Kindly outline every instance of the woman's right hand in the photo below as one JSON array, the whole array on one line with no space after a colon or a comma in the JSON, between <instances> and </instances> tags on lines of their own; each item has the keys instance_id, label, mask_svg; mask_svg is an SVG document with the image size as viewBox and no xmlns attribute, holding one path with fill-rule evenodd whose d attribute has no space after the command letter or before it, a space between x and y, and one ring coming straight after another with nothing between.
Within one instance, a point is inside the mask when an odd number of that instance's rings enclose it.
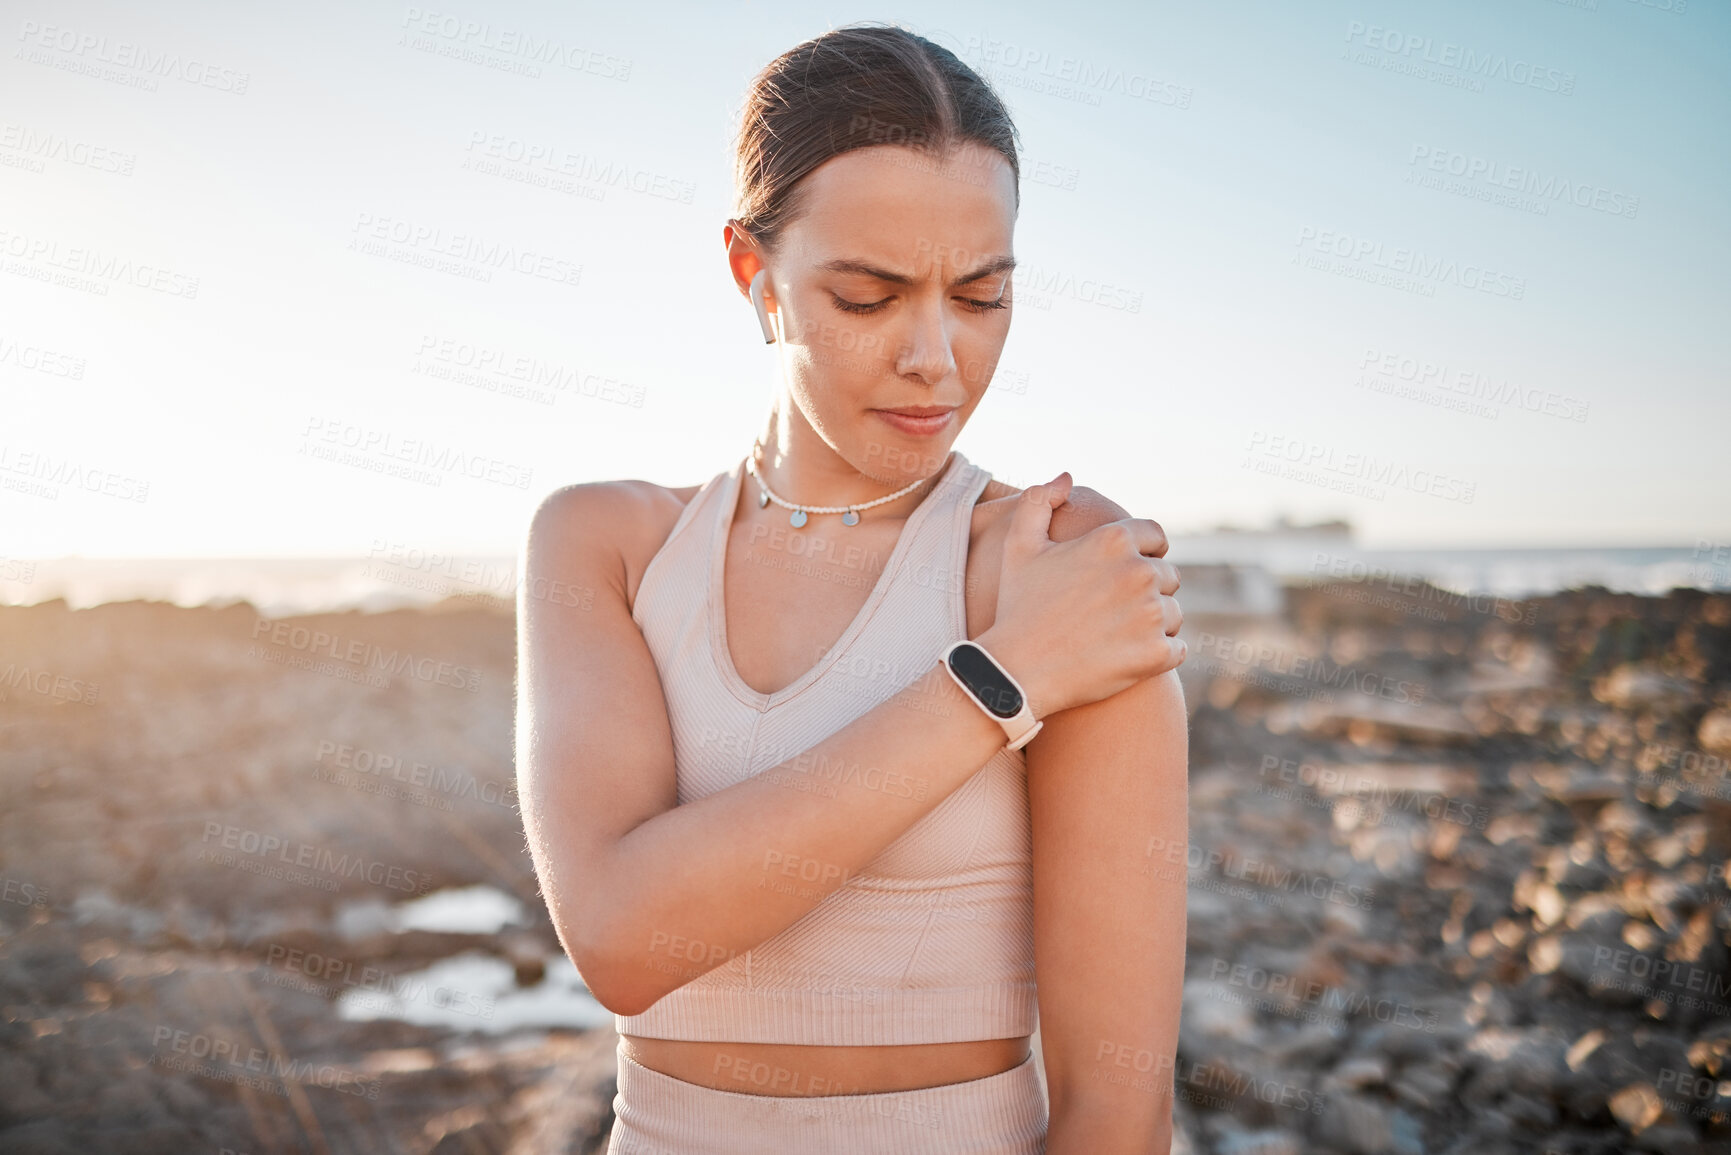
<instances>
[{"instance_id":1,"label":"woman's right hand","mask_svg":"<svg viewBox=\"0 0 1731 1155\"><path fill-rule=\"evenodd\" d=\"M994 623L976 639L1022 684L1036 717L1110 697L1139 681L1174 669L1184 660L1187 646L1175 637L1183 618L1174 595L1179 585L1178 568L1163 559L1168 544L1161 526L1146 518L1126 518L1100 525L1073 539L1054 543L1048 534L1053 510L1068 501L1073 479L1064 471L1052 483L1023 490L1009 524L1003 550Z\"/></svg>"}]
</instances>

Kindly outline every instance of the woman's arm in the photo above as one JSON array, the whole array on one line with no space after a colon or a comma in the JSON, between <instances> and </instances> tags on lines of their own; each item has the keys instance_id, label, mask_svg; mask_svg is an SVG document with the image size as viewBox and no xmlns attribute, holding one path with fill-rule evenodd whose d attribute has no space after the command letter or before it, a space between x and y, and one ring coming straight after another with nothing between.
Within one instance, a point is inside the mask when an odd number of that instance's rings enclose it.
<instances>
[{"instance_id":1,"label":"woman's arm","mask_svg":"<svg viewBox=\"0 0 1731 1155\"><path fill-rule=\"evenodd\" d=\"M1145 679L1110 697L1054 714L1026 749L1033 849L1036 966L1042 1051L1051 1106L1047 1155L1165 1155L1172 1138L1171 1112L1186 949L1186 876L1181 848L1174 867L1167 850L1187 843L1187 715L1176 671ZM1122 515L1108 503L1085 519L1052 522L1054 541Z\"/></svg>"},{"instance_id":2,"label":"woman's arm","mask_svg":"<svg viewBox=\"0 0 1731 1155\"><path fill-rule=\"evenodd\" d=\"M959 692L937 662L915 683L792 759L704 798L678 806L675 762L665 700L651 653L628 608L622 540L661 524L652 490L640 483L618 482L569 486L547 497L534 517L520 571L517 763L523 817L530 849L556 931L593 995L615 1014L640 1014L666 994L795 923L982 767L1005 742L1004 731ZM833 784L833 796L797 787Z\"/></svg>"}]
</instances>

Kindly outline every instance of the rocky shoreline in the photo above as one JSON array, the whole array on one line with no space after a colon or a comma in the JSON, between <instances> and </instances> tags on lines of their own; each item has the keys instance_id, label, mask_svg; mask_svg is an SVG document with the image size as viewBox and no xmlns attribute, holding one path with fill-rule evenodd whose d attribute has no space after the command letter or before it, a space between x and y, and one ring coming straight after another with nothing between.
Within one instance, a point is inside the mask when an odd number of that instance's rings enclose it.
<instances>
[{"instance_id":1,"label":"rocky shoreline","mask_svg":"<svg viewBox=\"0 0 1731 1155\"><path fill-rule=\"evenodd\" d=\"M1731 1151L1731 900L1725 873L1731 814L1731 597L1680 590L1658 599L1586 590L1518 603L1449 604L1435 590L1336 584L1289 591L1280 619L1197 621L1185 675L1193 696L1189 954L1178 1080L1184 1097L1187 1077L1218 1108L1199 1113L1207 1149L1235 1155L1316 1151L1491 1154Z\"/></svg>"},{"instance_id":2,"label":"rocky shoreline","mask_svg":"<svg viewBox=\"0 0 1731 1155\"><path fill-rule=\"evenodd\" d=\"M1522 602L1460 599L1409 582L1287 589L1279 614L1192 614L1184 679L1192 711L1191 841L1149 848L1148 870L1182 871L1189 881L1189 956L1176 1084L1181 1149L1212 1155L1731 1152L1731 596L1679 591L1657 598L1585 590ZM516 815L510 745L514 635L509 606L462 598L428 609L267 619L245 604L199 610L135 601L70 612L62 602L0 609L0 1143L5 1152L593 1152L611 1124L612 1027L536 1024L544 1008L573 1006ZM460 888L484 888L509 910L495 928L406 922L396 914ZM418 1004L419 1021L338 1013L355 1000ZM466 959L461 979L414 980Z\"/></svg>"}]
</instances>

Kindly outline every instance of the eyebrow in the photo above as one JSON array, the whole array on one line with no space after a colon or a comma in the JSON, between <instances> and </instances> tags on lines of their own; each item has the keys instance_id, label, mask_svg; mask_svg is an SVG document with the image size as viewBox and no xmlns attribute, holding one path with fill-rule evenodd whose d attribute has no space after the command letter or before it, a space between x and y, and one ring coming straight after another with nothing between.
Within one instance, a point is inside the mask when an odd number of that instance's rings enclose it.
<instances>
[{"instance_id":1,"label":"eyebrow","mask_svg":"<svg viewBox=\"0 0 1731 1155\"><path fill-rule=\"evenodd\" d=\"M912 277L875 266L865 261L848 258L838 258L819 265L819 269L832 272L862 275L897 284L909 285L913 283ZM1013 270L1018 262L1012 256L1001 256L989 260L979 268L951 282L953 286L967 285L999 273Z\"/></svg>"}]
</instances>

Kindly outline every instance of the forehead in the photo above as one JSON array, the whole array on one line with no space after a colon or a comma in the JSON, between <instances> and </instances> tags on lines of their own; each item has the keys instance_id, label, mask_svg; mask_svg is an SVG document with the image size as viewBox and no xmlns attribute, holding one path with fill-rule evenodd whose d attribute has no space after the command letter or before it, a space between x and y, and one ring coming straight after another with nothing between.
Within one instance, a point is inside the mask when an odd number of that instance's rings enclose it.
<instances>
[{"instance_id":1,"label":"forehead","mask_svg":"<svg viewBox=\"0 0 1731 1155\"><path fill-rule=\"evenodd\" d=\"M825 162L800 182L800 208L784 234L786 245L816 259L838 254L893 259L905 265L923 264L922 258L948 253L998 255L1011 253L1016 204L1015 177L1007 160L997 151L971 141L940 155L900 145L880 145L846 152Z\"/></svg>"}]
</instances>

